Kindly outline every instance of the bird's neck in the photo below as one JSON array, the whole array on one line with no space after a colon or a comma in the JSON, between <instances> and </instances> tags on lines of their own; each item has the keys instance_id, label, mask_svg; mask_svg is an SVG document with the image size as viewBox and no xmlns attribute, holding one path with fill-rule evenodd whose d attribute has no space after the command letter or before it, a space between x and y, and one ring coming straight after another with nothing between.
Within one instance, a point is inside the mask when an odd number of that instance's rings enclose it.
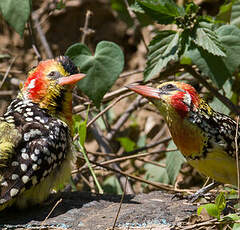
<instances>
[{"instance_id":1,"label":"bird's neck","mask_svg":"<svg viewBox=\"0 0 240 230\"><path fill-rule=\"evenodd\" d=\"M20 93L18 97L23 99L30 100L37 104L42 109L43 109L47 110L50 115L59 119L63 121L67 124L70 129L72 134L72 127L73 123L72 118L72 88L68 88L63 90L59 91L48 92L45 96L40 99L42 100L32 100L27 97L21 93Z\"/></svg>"},{"instance_id":2,"label":"bird's neck","mask_svg":"<svg viewBox=\"0 0 240 230\"><path fill-rule=\"evenodd\" d=\"M167 116L165 118L172 136L174 142L178 148L186 158L191 156L192 158L196 157L201 156L203 151L205 141L206 143L206 137L204 134L201 128L196 124L193 123L196 122L190 119L199 119L198 115L198 111L191 112L197 116L190 117L190 112L187 116L183 117L179 114L173 111L169 111Z\"/></svg>"}]
</instances>

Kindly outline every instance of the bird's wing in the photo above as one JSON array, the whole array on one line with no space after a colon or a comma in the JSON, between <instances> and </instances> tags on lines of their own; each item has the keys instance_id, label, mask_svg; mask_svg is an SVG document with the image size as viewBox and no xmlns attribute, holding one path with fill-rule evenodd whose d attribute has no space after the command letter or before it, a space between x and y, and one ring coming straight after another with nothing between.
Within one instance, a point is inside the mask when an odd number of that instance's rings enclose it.
<instances>
[{"instance_id":1,"label":"bird's wing","mask_svg":"<svg viewBox=\"0 0 240 230\"><path fill-rule=\"evenodd\" d=\"M23 191L31 188L42 181L58 167L62 162L65 158L67 152L69 151L68 146L69 141L68 138L69 133L67 128L63 126L60 126L54 136L51 134L42 136L42 132L38 129L33 129L33 125L32 123L30 131L24 134L22 139L16 148L16 154L12 158L11 162L11 166L8 170L4 170L4 173L2 173L2 179L0 182L0 205L4 204L23 192ZM49 189L52 188L50 184ZM61 135L62 139L59 139Z\"/></svg>"},{"instance_id":2,"label":"bird's wing","mask_svg":"<svg viewBox=\"0 0 240 230\"><path fill-rule=\"evenodd\" d=\"M16 128L15 127L14 123L12 123L5 121L0 121L0 171L3 167L4 169L7 165L7 163L15 154L15 148L18 144L22 137L21 132ZM0 174L0 180L1 178L1 172Z\"/></svg>"}]
</instances>

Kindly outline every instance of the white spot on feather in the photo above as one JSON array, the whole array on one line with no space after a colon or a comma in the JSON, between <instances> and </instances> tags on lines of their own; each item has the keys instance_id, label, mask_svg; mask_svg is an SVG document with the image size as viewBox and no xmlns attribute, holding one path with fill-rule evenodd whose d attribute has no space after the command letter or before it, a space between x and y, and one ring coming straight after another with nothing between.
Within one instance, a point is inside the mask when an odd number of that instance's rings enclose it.
<instances>
[{"instance_id":1,"label":"white spot on feather","mask_svg":"<svg viewBox=\"0 0 240 230\"><path fill-rule=\"evenodd\" d=\"M184 96L183 101L187 106L191 106L192 99L190 94L188 93L187 92Z\"/></svg>"}]
</instances>

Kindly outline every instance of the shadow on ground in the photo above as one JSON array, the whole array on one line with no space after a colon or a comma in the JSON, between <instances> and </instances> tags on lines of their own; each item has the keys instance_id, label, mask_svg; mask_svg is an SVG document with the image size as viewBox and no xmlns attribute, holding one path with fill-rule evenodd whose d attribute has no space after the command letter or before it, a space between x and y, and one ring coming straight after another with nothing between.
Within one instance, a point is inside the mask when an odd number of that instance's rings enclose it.
<instances>
[{"instance_id":1,"label":"shadow on ground","mask_svg":"<svg viewBox=\"0 0 240 230\"><path fill-rule=\"evenodd\" d=\"M112 227L119 205L122 196L114 195L99 195L82 192L72 192L70 193L63 193L57 196L52 196L49 201L40 206L36 206L28 210L21 210L9 209L0 214L0 229L37 229L41 227L46 227L43 229L72 229L103 230ZM196 207L185 200L179 200L173 199L173 195L164 193L160 191L156 191L148 194L130 195L125 196L118 219L117 225L120 229L133 228L147 229L149 225L161 227L159 229L169 229L178 224L178 222L195 212ZM63 199L57 206L47 220L44 220L48 215L56 203L61 198Z\"/></svg>"}]
</instances>

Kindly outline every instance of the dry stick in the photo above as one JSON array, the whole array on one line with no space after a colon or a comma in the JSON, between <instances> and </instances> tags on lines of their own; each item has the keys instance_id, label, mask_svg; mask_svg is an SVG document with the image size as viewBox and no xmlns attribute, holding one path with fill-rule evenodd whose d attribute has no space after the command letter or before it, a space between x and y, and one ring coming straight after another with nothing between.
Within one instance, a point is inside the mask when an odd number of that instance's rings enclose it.
<instances>
[{"instance_id":1,"label":"dry stick","mask_svg":"<svg viewBox=\"0 0 240 230\"><path fill-rule=\"evenodd\" d=\"M89 160L92 164L94 164L98 166L114 172L122 175L127 176L135 180L140 181L147 184L151 185L160 189L162 189L168 191L181 191L183 190L174 189L174 187L170 185L165 184L158 182L158 183L146 180L142 178L125 172L121 170L106 166L96 162ZM82 158L83 160L83 157L79 157ZM189 191L188 189L187 191Z\"/></svg>"},{"instance_id":2,"label":"dry stick","mask_svg":"<svg viewBox=\"0 0 240 230\"><path fill-rule=\"evenodd\" d=\"M28 29L32 42L32 47L38 59L39 62L40 60L41 62L42 58L38 50L39 50L37 47L35 39L35 35L32 28L32 17L30 17L28 23L27 22Z\"/></svg>"},{"instance_id":3,"label":"dry stick","mask_svg":"<svg viewBox=\"0 0 240 230\"><path fill-rule=\"evenodd\" d=\"M131 159L137 158L141 158L146 156L151 155L158 153L159 154L167 152L177 151L177 149L173 149L171 150L155 151L154 152L138 154L133 155L129 156L121 157L105 161L100 162L101 165L106 165L119 162ZM150 161L148 161L149 163L154 164L161 167L166 167L162 165L164 164L160 164L156 162ZM82 169L73 170L72 173L73 175L73 173L77 173L87 168L80 168ZM143 160L141 159L140 159L138 160Z\"/></svg>"},{"instance_id":4,"label":"dry stick","mask_svg":"<svg viewBox=\"0 0 240 230\"><path fill-rule=\"evenodd\" d=\"M157 153L159 154L167 152L176 151L177 151L177 149L169 150L164 150L151 152L147 153L137 154L134 154L139 152L156 146L160 144L162 144L172 139L170 138L166 138L156 143L150 144L138 149L128 152L123 153L122 155L126 155L125 156L107 161L101 163L104 164L102 165L113 163L112 161L116 160L117 161L122 161L122 159L126 160L129 159L133 159L139 157L144 157L150 155L156 154ZM116 155L115 154L107 153L99 153L87 152L94 155L109 156L116 157ZM77 173L82 171L83 170L88 169L88 167L84 166L82 168L72 171L72 173Z\"/></svg>"},{"instance_id":5,"label":"dry stick","mask_svg":"<svg viewBox=\"0 0 240 230\"><path fill-rule=\"evenodd\" d=\"M155 154L159 154L167 152L178 151L177 149L172 149L174 150L170 150L156 151L147 153L137 154L130 156L117 158L101 162L99 163L102 165L107 165L113 163L119 162L130 159L139 158ZM84 172L89 169L87 166L83 166L82 168L74 170L71 173L73 174L81 172ZM158 163L156 163L152 161L150 162L149 160L149 163L151 163L162 167L163 166ZM97 165L92 165L92 169L93 168L97 167ZM141 160L143 159L138 159Z\"/></svg>"},{"instance_id":6,"label":"dry stick","mask_svg":"<svg viewBox=\"0 0 240 230\"><path fill-rule=\"evenodd\" d=\"M126 177L126 179L123 194L122 192L121 200L119 206L119 210L118 208L117 214L115 218L114 223L112 229L113 230L115 229L116 224L121 208L122 204L126 191L126 187L128 179L128 177Z\"/></svg>"},{"instance_id":7,"label":"dry stick","mask_svg":"<svg viewBox=\"0 0 240 230\"><path fill-rule=\"evenodd\" d=\"M211 92L222 102L232 111L236 113L238 115L240 115L240 111L238 106L234 105L230 100L218 92L218 90L212 86L204 79L202 75L201 75L194 69L190 66L186 65L183 65L185 70L191 74L194 77Z\"/></svg>"},{"instance_id":8,"label":"dry stick","mask_svg":"<svg viewBox=\"0 0 240 230\"><path fill-rule=\"evenodd\" d=\"M138 69L140 70L135 70L128 72L123 73L118 77L121 78L122 78L137 74L139 73L143 73L145 71L142 69Z\"/></svg>"},{"instance_id":9,"label":"dry stick","mask_svg":"<svg viewBox=\"0 0 240 230\"><path fill-rule=\"evenodd\" d=\"M112 140L116 133L123 125L128 119L132 113L134 111L140 106L145 104L149 102L141 96L137 96L137 97L132 103L129 107L121 116L118 120L113 127L113 129L108 133L106 137L108 141Z\"/></svg>"},{"instance_id":10,"label":"dry stick","mask_svg":"<svg viewBox=\"0 0 240 230\"><path fill-rule=\"evenodd\" d=\"M94 124L88 128L92 129L91 130L96 140L99 145L101 150L106 153L108 152L112 152L111 149L110 143L109 142L102 134L100 130L96 124ZM119 180L122 187L123 189L124 185L124 184L122 176L117 175L117 177ZM130 183L128 183L127 188L128 193L133 193L132 187L131 187ZM120 167L115 163L112 164L113 168L117 170L120 170Z\"/></svg>"},{"instance_id":11,"label":"dry stick","mask_svg":"<svg viewBox=\"0 0 240 230\"><path fill-rule=\"evenodd\" d=\"M239 116L237 116L236 125L235 143L236 153L236 161L237 173L237 177L238 193L238 200L239 198L240 200L240 176L239 167L239 160L238 145L238 134L239 120ZM239 204L240 202L239 200Z\"/></svg>"},{"instance_id":12,"label":"dry stick","mask_svg":"<svg viewBox=\"0 0 240 230\"><path fill-rule=\"evenodd\" d=\"M122 156L123 155L130 155L146 150L150 148L152 148L156 146L167 142L171 140L173 138L168 137L163 139L162 139L159 141L152 143L149 144L143 147L141 147L132 151L127 152L123 152ZM163 150L166 151L168 150Z\"/></svg>"},{"instance_id":13,"label":"dry stick","mask_svg":"<svg viewBox=\"0 0 240 230\"><path fill-rule=\"evenodd\" d=\"M129 14L130 16L133 20L134 24L136 28L140 28L140 29L141 30L140 26L140 24L137 17L130 7L128 1L126 0L124 0L126 6ZM143 42L146 49L147 51L148 49L148 48L143 35L141 31L140 30L140 33L141 39Z\"/></svg>"},{"instance_id":14,"label":"dry stick","mask_svg":"<svg viewBox=\"0 0 240 230\"><path fill-rule=\"evenodd\" d=\"M2 87L7 77L12 66L16 59L16 57L14 57L9 66L5 74L4 75L3 79L0 84L0 89Z\"/></svg>"},{"instance_id":15,"label":"dry stick","mask_svg":"<svg viewBox=\"0 0 240 230\"><path fill-rule=\"evenodd\" d=\"M59 199L51 210L47 216L43 221L41 224L40 228L42 228L42 227L46 221L52 213L57 206L58 204L62 202L62 198L60 199Z\"/></svg>"},{"instance_id":16,"label":"dry stick","mask_svg":"<svg viewBox=\"0 0 240 230\"><path fill-rule=\"evenodd\" d=\"M92 31L94 30L92 30L88 28L89 22L90 16L91 18L92 13L89 9L86 14L85 19L84 27L79 29L83 32L83 34L81 39L81 43L85 44L83 43L85 43L86 36L94 32Z\"/></svg>"},{"instance_id":17,"label":"dry stick","mask_svg":"<svg viewBox=\"0 0 240 230\"><path fill-rule=\"evenodd\" d=\"M101 116L111 108L117 103L124 98L129 96L133 94L133 92L129 92L129 93L123 95L119 97L113 102L109 105L97 115L89 122L88 121L87 127L88 127L92 124Z\"/></svg>"},{"instance_id":18,"label":"dry stick","mask_svg":"<svg viewBox=\"0 0 240 230\"><path fill-rule=\"evenodd\" d=\"M32 16L35 26L36 29L39 36L41 42L46 52L48 58L52 58L54 57L49 45L45 36L42 29L40 24L39 21L37 13L33 13Z\"/></svg>"}]
</instances>

